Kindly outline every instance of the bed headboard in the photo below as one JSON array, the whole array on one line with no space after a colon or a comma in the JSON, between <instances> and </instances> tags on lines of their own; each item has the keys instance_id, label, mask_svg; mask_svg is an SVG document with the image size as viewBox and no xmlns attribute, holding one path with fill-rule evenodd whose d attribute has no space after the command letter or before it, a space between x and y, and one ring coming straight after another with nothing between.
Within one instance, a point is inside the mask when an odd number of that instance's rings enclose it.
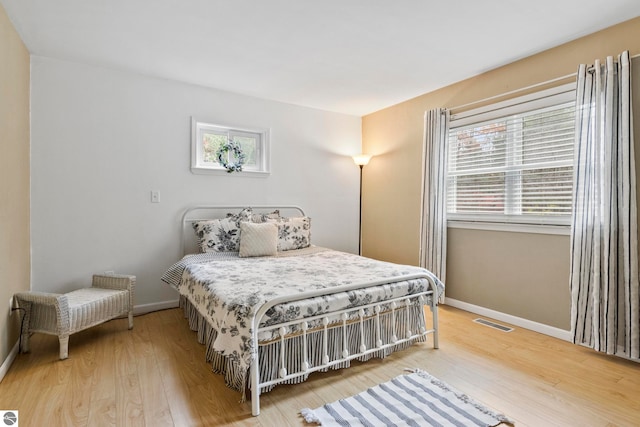
<instances>
[{"instance_id":1,"label":"bed headboard","mask_svg":"<svg viewBox=\"0 0 640 427\"><path fill-rule=\"evenodd\" d=\"M276 205L249 206L215 205L208 205L206 206L194 206L186 209L182 216L182 228L181 233L182 251L182 255L197 253L199 252L198 239L192 227L193 222L203 220L226 218L228 213L237 213L244 208L251 207L253 213L269 213L279 209L281 216L305 216L305 212L300 207L292 205L286 205L282 206Z\"/></svg>"}]
</instances>

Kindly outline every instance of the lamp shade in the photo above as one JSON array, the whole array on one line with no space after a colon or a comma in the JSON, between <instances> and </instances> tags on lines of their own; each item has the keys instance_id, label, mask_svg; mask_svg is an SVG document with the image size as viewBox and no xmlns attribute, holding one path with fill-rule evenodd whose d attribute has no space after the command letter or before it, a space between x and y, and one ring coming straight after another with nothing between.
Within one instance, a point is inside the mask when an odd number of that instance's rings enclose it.
<instances>
[{"instance_id":1,"label":"lamp shade","mask_svg":"<svg viewBox=\"0 0 640 427\"><path fill-rule=\"evenodd\" d=\"M352 157L355 164L359 166L364 166L368 164L372 156L373 155L365 154L358 154L360 155L352 156Z\"/></svg>"}]
</instances>

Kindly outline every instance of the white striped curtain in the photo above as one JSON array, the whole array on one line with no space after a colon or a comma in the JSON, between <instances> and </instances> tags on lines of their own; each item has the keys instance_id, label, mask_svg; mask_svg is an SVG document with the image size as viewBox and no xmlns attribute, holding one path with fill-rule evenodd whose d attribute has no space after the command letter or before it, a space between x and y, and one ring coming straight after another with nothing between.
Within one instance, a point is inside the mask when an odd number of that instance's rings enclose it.
<instances>
[{"instance_id":1,"label":"white striped curtain","mask_svg":"<svg viewBox=\"0 0 640 427\"><path fill-rule=\"evenodd\" d=\"M423 164L422 204L420 246L420 266L432 271L444 284L446 277L447 223L446 216L446 190L447 156L446 144L449 125L449 111L441 109L436 109L425 112ZM440 298L440 302L444 302L444 291Z\"/></svg>"},{"instance_id":2,"label":"white striped curtain","mask_svg":"<svg viewBox=\"0 0 640 427\"><path fill-rule=\"evenodd\" d=\"M571 295L572 299L571 324L574 343L585 345L599 351L639 360L640 311L638 272L636 186L632 116L630 59L627 51L615 60L609 56L603 65L597 60L593 68L581 64L578 71L576 117L576 144L574 170L574 206L571 235Z\"/></svg>"}]
</instances>

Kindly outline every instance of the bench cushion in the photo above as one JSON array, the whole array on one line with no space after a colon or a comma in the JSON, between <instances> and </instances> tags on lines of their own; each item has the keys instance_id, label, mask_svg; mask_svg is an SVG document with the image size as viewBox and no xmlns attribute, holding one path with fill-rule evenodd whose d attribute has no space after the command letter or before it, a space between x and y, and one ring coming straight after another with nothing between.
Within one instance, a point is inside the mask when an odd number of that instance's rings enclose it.
<instances>
[{"instance_id":1,"label":"bench cushion","mask_svg":"<svg viewBox=\"0 0 640 427\"><path fill-rule=\"evenodd\" d=\"M70 330L74 331L81 330L108 319L128 312L129 292L125 290L121 290L105 289L92 287L75 290L66 294L68 301Z\"/></svg>"}]
</instances>

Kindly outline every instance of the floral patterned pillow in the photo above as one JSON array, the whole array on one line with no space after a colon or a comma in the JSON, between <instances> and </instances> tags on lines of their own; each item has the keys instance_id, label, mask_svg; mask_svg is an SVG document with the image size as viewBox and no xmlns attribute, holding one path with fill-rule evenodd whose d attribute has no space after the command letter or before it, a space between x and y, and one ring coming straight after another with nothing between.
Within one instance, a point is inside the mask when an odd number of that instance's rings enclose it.
<instances>
[{"instance_id":1,"label":"floral patterned pillow","mask_svg":"<svg viewBox=\"0 0 640 427\"><path fill-rule=\"evenodd\" d=\"M251 219L252 223L264 223L271 219L280 219L280 211L278 210L274 210L273 212L269 213L256 213L252 214Z\"/></svg>"},{"instance_id":2,"label":"floral patterned pillow","mask_svg":"<svg viewBox=\"0 0 640 427\"><path fill-rule=\"evenodd\" d=\"M199 239L200 248L201 252L239 252L240 225L242 221L250 221L252 213L251 208L246 208L236 214L227 214L227 218L221 219L197 221L193 223L194 230Z\"/></svg>"},{"instance_id":3,"label":"floral patterned pillow","mask_svg":"<svg viewBox=\"0 0 640 427\"><path fill-rule=\"evenodd\" d=\"M239 223L241 221L250 221L252 217L253 212L251 207L246 207L248 208L243 208L240 212L233 214L235 213L227 213L226 217L228 218L226 219L231 219L235 220Z\"/></svg>"},{"instance_id":4,"label":"floral patterned pillow","mask_svg":"<svg viewBox=\"0 0 640 427\"><path fill-rule=\"evenodd\" d=\"M267 222L275 222L278 226L278 251L285 251L305 248L310 246L311 232L310 223L311 219L308 217L282 217L277 219L268 219Z\"/></svg>"}]
</instances>

